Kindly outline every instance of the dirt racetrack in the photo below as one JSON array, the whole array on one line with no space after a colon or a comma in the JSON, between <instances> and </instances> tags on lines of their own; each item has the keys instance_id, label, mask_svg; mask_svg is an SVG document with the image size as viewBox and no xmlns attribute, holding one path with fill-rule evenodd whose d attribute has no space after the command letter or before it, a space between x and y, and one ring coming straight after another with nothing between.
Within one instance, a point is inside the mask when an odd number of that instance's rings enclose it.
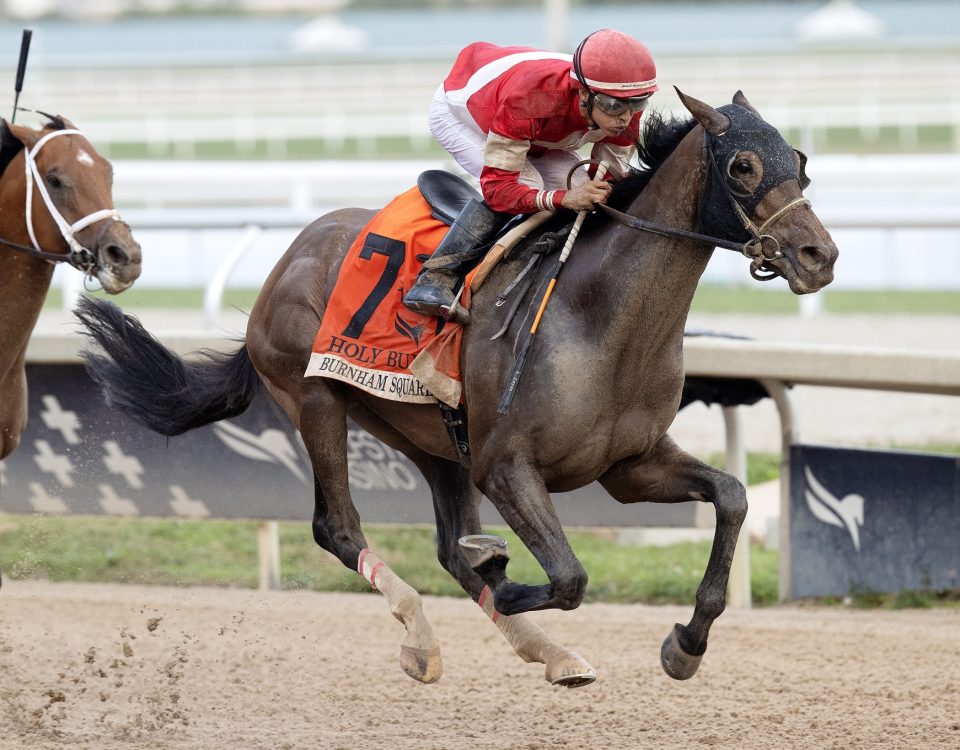
<instances>
[{"instance_id":1,"label":"dirt racetrack","mask_svg":"<svg viewBox=\"0 0 960 750\"><path fill-rule=\"evenodd\" d=\"M404 676L395 663L402 631L379 595L257 592L13 581L0 589L0 748L230 750L501 750L651 748L960 748L960 610L866 611L800 606L725 613L713 629L711 645L698 676L681 684L667 678L658 664L659 644L675 620L689 618L688 607L585 605L576 611L539 613L534 617L552 636L584 654L599 672L596 684L575 691L548 686L540 666L523 664L475 605L465 599L426 598L425 607L444 649L445 674L437 685L421 685Z\"/></svg>"}]
</instances>

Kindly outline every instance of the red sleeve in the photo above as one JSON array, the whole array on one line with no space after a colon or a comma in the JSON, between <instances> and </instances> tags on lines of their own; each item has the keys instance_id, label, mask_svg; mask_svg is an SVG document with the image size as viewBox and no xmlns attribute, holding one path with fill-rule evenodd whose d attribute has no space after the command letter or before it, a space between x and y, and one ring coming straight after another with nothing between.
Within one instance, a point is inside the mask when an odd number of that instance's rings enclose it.
<instances>
[{"instance_id":1,"label":"red sleeve","mask_svg":"<svg viewBox=\"0 0 960 750\"><path fill-rule=\"evenodd\" d=\"M482 193L485 201L493 211L515 214L527 214L561 207L561 200L567 191L561 190L542 191L519 183L520 173L484 166L480 179Z\"/></svg>"}]
</instances>

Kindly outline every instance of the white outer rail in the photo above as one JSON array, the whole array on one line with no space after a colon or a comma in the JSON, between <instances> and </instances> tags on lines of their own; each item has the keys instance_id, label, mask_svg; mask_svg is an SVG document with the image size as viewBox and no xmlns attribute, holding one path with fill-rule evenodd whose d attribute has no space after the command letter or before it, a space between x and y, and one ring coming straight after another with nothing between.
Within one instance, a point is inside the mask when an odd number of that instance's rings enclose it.
<instances>
[{"instance_id":1,"label":"white outer rail","mask_svg":"<svg viewBox=\"0 0 960 750\"><path fill-rule=\"evenodd\" d=\"M205 289L204 300L205 323L210 328L218 326L223 293L229 284L230 274L243 259L261 232L268 229L299 230L334 208L318 207L314 208L273 208L261 209L239 208L212 208L124 209L123 217L133 228L145 230L180 229L243 229L243 234L226 254ZM869 207L832 209L828 207L817 210L821 220L832 229L960 229L960 205L939 207L921 206ZM72 309L80 292L81 279L77 274L64 275L63 304L65 310ZM800 299L802 305L805 299L814 313L820 297L809 295Z\"/></svg>"},{"instance_id":2,"label":"white outer rail","mask_svg":"<svg viewBox=\"0 0 960 750\"><path fill-rule=\"evenodd\" d=\"M780 551L779 596L781 600L791 599L789 502L790 480L790 448L799 439L799 424L786 389L791 384L960 396L960 353L929 350L902 350L868 347L848 347L778 343L710 338L689 338L684 342L686 374L725 378L748 378L761 381L776 404L781 426L782 447L781 452L779 542ZM743 448L731 446L731 436L739 434L728 426L727 439L728 471L731 455L743 454Z\"/></svg>"}]
</instances>

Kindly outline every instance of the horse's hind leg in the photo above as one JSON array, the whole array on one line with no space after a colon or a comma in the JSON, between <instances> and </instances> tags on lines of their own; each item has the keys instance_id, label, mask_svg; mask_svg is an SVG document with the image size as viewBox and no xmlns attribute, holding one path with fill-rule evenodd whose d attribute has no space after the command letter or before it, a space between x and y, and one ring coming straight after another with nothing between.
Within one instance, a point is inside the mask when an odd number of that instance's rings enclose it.
<instances>
[{"instance_id":1,"label":"horse's hind leg","mask_svg":"<svg viewBox=\"0 0 960 750\"><path fill-rule=\"evenodd\" d=\"M694 675L705 652L710 626L724 610L730 568L741 526L747 511L746 490L736 478L698 460L679 449L666 435L651 453L641 458L627 459L613 466L599 481L614 498L623 503L647 501L668 503L695 500L713 503L716 513L716 526L713 545L705 573L697 592L693 617L686 626L677 624L661 647L661 663L667 674L676 679L688 679Z\"/></svg>"},{"instance_id":2,"label":"horse's hind leg","mask_svg":"<svg viewBox=\"0 0 960 750\"><path fill-rule=\"evenodd\" d=\"M406 635L401 646L400 665L404 672L416 680L426 683L436 682L442 674L442 664L438 642L424 614L420 595L369 549L361 529L359 517L349 494L346 447L347 441L346 411L342 401L335 396L324 382L304 384L305 393L300 417L301 433L313 464L315 481L315 508L313 520L314 538L320 546L334 555L347 567L355 570L386 597L392 613L406 628Z\"/></svg>"},{"instance_id":3,"label":"horse's hind leg","mask_svg":"<svg viewBox=\"0 0 960 750\"><path fill-rule=\"evenodd\" d=\"M550 639L544 631L525 614L505 615L497 612L490 589L470 567L458 543L462 536L480 533L479 506L482 496L473 484L468 471L458 464L430 457L415 461L431 487L438 531L438 557L442 565L470 595L498 628L519 656L526 662L545 664L545 679L552 684L575 687L592 683L596 677L594 670L581 656Z\"/></svg>"}]
</instances>

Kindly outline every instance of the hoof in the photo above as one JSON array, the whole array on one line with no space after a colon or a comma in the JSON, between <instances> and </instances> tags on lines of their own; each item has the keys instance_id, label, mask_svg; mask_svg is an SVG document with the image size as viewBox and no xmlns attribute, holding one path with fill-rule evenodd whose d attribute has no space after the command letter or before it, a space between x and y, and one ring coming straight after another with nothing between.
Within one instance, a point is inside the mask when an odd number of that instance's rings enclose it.
<instances>
[{"instance_id":1,"label":"hoof","mask_svg":"<svg viewBox=\"0 0 960 750\"><path fill-rule=\"evenodd\" d=\"M569 654L555 663L548 663L545 670L545 678L550 684L572 688L581 687L593 683L596 679L596 674L590 664L576 654Z\"/></svg>"},{"instance_id":2,"label":"hoof","mask_svg":"<svg viewBox=\"0 0 960 750\"><path fill-rule=\"evenodd\" d=\"M550 681L550 685L556 685L571 688L583 687L592 684L596 679L596 675L592 670L588 672L579 674L565 675Z\"/></svg>"},{"instance_id":3,"label":"hoof","mask_svg":"<svg viewBox=\"0 0 960 750\"><path fill-rule=\"evenodd\" d=\"M685 680L695 676L703 656L694 656L686 653L680 645L678 634L681 625L677 624L662 644L660 657L662 666L667 675L676 680Z\"/></svg>"},{"instance_id":4,"label":"hoof","mask_svg":"<svg viewBox=\"0 0 960 750\"><path fill-rule=\"evenodd\" d=\"M462 537L457 541L470 566L474 570L495 559L509 560L506 540L498 536L485 534L475 534Z\"/></svg>"},{"instance_id":5,"label":"hoof","mask_svg":"<svg viewBox=\"0 0 960 750\"><path fill-rule=\"evenodd\" d=\"M425 649L418 648L405 645L401 645L400 666L407 675L420 682L427 684L436 682L442 675L442 662L440 648L436 647Z\"/></svg>"}]
</instances>

